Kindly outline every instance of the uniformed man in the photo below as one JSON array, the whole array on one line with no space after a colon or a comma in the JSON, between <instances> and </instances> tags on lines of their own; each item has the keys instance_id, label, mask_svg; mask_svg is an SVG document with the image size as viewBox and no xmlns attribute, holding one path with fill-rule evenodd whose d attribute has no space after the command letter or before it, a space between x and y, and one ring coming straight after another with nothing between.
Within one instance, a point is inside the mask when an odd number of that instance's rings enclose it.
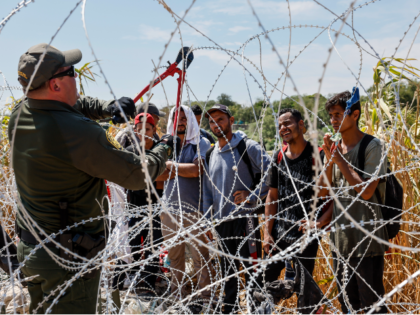
<instances>
[{"instance_id":1,"label":"uniformed man","mask_svg":"<svg viewBox=\"0 0 420 315\"><path fill-rule=\"evenodd\" d=\"M109 210L104 198L107 194L104 178L132 190L144 189L146 184L141 158L125 150L93 120L119 115L118 105L111 101L103 101L89 97L78 96L74 66L83 56L78 49L62 51L46 44L40 44L30 48L19 60L18 79L24 88L31 84L26 98L13 109L9 125L9 137L12 147L12 159L18 191L20 198L16 226L20 241L18 247L18 260L25 263L21 270L27 277L37 276L27 284L31 298L30 313L45 313L50 306L53 313L95 313L98 302L98 291L100 272L91 271L75 278L76 270L67 270L56 262L72 267L75 262L87 262L69 254L73 252L91 259L105 247L103 214ZM173 141L169 136L147 153L147 171L153 181L165 170L165 162L172 153ZM118 100L127 117L133 117L135 109L133 101L127 97ZM39 239L44 240L46 235L52 235L53 239L56 234L55 240L63 247L59 248L50 241L37 247ZM35 75L34 70L45 51L44 57ZM52 303L58 297L58 303ZM69 279L72 286L67 286Z\"/></svg>"}]
</instances>

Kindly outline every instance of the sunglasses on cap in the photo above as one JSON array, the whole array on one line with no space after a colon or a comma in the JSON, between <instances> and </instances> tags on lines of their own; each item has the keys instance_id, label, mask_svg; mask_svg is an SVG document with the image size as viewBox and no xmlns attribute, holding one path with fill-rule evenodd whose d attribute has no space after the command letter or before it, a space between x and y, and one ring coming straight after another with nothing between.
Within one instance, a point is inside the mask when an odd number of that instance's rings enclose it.
<instances>
[{"instance_id":1,"label":"sunglasses on cap","mask_svg":"<svg viewBox=\"0 0 420 315\"><path fill-rule=\"evenodd\" d=\"M50 80L56 78L67 76L71 77L75 77L75 71L74 66L71 66L69 69L54 75L50 78Z\"/></svg>"}]
</instances>

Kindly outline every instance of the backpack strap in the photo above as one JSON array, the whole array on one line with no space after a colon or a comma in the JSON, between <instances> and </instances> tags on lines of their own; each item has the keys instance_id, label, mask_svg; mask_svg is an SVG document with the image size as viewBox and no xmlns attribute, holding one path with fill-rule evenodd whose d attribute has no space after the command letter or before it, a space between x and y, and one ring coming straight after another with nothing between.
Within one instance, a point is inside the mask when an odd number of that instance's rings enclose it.
<instances>
[{"instance_id":1,"label":"backpack strap","mask_svg":"<svg viewBox=\"0 0 420 315\"><path fill-rule=\"evenodd\" d=\"M193 144L192 143L192 148L194 155L197 153L197 145ZM200 133L199 141L202 141L200 140L204 137L202 133Z\"/></svg>"},{"instance_id":2,"label":"backpack strap","mask_svg":"<svg viewBox=\"0 0 420 315\"><path fill-rule=\"evenodd\" d=\"M205 129L201 128L200 129L200 135L205 138L209 140L211 144L214 144L215 142L213 138Z\"/></svg>"},{"instance_id":3,"label":"backpack strap","mask_svg":"<svg viewBox=\"0 0 420 315\"><path fill-rule=\"evenodd\" d=\"M375 137L371 135L367 134L366 134L362 140L362 141L359 148L358 155L358 167L360 170L364 170L365 162L365 155L366 149L369 144ZM375 195L378 203L382 203L382 200L378 189L376 187L375 191ZM362 176L362 172L358 172L360 176Z\"/></svg>"},{"instance_id":4,"label":"backpack strap","mask_svg":"<svg viewBox=\"0 0 420 315\"><path fill-rule=\"evenodd\" d=\"M244 162L246 164L252 179L253 183L254 187L255 185L255 177L253 171L252 166L248 153L247 154L246 142L248 139L249 138L245 138L240 141L237 146L237 151L238 149L239 154Z\"/></svg>"},{"instance_id":5,"label":"backpack strap","mask_svg":"<svg viewBox=\"0 0 420 315\"><path fill-rule=\"evenodd\" d=\"M216 146L213 146L209 148L206 153L206 162L208 166L211 165L209 164L211 155L215 147Z\"/></svg>"},{"instance_id":6,"label":"backpack strap","mask_svg":"<svg viewBox=\"0 0 420 315\"><path fill-rule=\"evenodd\" d=\"M366 149L369 144L375 137L368 134L366 134L363 138L359 148L358 155L358 168L361 170L363 170L365 165L365 155Z\"/></svg>"},{"instance_id":7,"label":"backpack strap","mask_svg":"<svg viewBox=\"0 0 420 315\"><path fill-rule=\"evenodd\" d=\"M282 149L283 150L280 150L278 155L277 158L277 164L280 164L282 160L284 152L287 150L288 145L284 145Z\"/></svg>"},{"instance_id":8,"label":"backpack strap","mask_svg":"<svg viewBox=\"0 0 420 315\"><path fill-rule=\"evenodd\" d=\"M194 157L197 152L197 145L193 144L192 145L192 146L193 153Z\"/></svg>"},{"instance_id":9,"label":"backpack strap","mask_svg":"<svg viewBox=\"0 0 420 315\"><path fill-rule=\"evenodd\" d=\"M321 153L323 151L322 147L318 147L318 152ZM316 159L312 158L312 165L315 165L315 160Z\"/></svg>"}]
</instances>

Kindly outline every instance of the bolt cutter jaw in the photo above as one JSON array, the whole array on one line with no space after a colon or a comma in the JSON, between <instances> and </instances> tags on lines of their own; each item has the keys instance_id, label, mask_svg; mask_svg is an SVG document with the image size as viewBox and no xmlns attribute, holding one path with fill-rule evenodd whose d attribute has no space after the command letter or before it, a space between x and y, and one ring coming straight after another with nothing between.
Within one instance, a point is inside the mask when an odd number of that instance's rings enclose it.
<instances>
[{"instance_id":1,"label":"bolt cutter jaw","mask_svg":"<svg viewBox=\"0 0 420 315\"><path fill-rule=\"evenodd\" d=\"M187 69L191 63L193 61L194 57L193 53L189 51L191 49L188 47L183 47L179 52L176 60L175 63L180 64L183 59L184 61L184 69Z\"/></svg>"}]
</instances>

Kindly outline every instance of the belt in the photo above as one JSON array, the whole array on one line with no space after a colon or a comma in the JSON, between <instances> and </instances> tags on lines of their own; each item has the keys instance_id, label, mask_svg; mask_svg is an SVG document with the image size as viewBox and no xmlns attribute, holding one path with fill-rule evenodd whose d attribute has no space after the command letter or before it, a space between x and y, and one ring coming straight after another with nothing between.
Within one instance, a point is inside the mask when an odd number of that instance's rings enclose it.
<instances>
[{"instance_id":1,"label":"belt","mask_svg":"<svg viewBox=\"0 0 420 315\"><path fill-rule=\"evenodd\" d=\"M18 231L18 235L20 239L30 244L34 245L38 245L40 244L31 232L19 228ZM44 246L49 247L55 247L56 245L50 242L46 243L44 241ZM43 241L45 238L43 236L39 235L37 236Z\"/></svg>"}]
</instances>

